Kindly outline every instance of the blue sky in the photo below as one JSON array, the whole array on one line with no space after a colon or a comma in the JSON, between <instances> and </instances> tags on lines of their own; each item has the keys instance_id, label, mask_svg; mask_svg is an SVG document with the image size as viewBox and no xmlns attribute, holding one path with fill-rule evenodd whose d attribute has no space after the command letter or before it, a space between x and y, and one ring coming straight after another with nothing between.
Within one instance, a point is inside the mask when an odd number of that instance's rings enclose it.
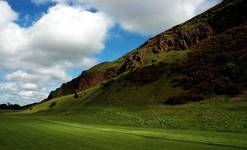
<instances>
[{"instance_id":1,"label":"blue sky","mask_svg":"<svg viewBox=\"0 0 247 150\"><path fill-rule=\"evenodd\" d=\"M112 61L120 57L140 45L151 37L174 26L187 20L220 2L220 0L151 0L75 0L9 0L5 1L0 1L0 13L2 17L0 20L0 59L2 63L0 65L0 103L17 103L22 105L39 101L47 97L48 93L62 84L79 75L85 69L89 68L98 63L106 61Z\"/></svg>"}]
</instances>

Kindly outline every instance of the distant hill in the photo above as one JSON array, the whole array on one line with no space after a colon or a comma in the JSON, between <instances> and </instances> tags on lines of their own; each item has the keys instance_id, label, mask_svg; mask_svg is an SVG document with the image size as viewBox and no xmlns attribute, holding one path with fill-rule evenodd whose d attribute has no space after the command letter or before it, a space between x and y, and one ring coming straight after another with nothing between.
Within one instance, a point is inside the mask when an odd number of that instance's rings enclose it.
<instances>
[{"instance_id":1,"label":"distant hill","mask_svg":"<svg viewBox=\"0 0 247 150\"><path fill-rule=\"evenodd\" d=\"M124 56L113 62L107 62L97 65L90 69L81 73L81 75L69 82L62 85L61 87L50 93L46 101L63 96L72 94L76 92L80 93L81 98L85 100L85 105L96 105L100 104L109 105L116 105L133 104L140 105L164 103L167 104L182 104L191 101L199 101L215 95L225 95L234 96L239 94L247 89L247 0L224 0L223 2L203 13L184 23L174 27L152 38L139 47Z\"/></svg>"}]
</instances>

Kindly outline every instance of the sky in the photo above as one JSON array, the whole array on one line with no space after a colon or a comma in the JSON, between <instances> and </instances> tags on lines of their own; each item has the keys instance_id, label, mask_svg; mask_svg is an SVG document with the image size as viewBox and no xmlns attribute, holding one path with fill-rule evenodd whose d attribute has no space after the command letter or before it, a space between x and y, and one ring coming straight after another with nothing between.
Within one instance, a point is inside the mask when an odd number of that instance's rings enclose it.
<instances>
[{"instance_id":1,"label":"sky","mask_svg":"<svg viewBox=\"0 0 247 150\"><path fill-rule=\"evenodd\" d=\"M0 0L0 94L0 103L8 103L24 105L40 101L46 98L51 90L58 88L62 83L67 82L79 75L83 71L99 63L107 61L112 61L134 49L151 37L155 35L187 20L199 14L220 2L220 0L4 0Z\"/></svg>"}]
</instances>

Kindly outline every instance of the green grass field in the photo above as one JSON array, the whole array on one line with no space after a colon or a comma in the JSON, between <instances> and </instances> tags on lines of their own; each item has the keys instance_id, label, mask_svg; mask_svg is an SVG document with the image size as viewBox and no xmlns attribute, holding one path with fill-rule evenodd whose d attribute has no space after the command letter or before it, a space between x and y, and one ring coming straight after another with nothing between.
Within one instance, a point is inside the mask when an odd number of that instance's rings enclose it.
<instances>
[{"instance_id":1,"label":"green grass field","mask_svg":"<svg viewBox=\"0 0 247 150\"><path fill-rule=\"evenodd\" d=\"M121 79L117 84L113 84L107 88L110 92L101 89L101 87L97 86L86 91L79 93L80 97L75 99L72 95L61 97L35 105L28 109L16 112L0 111L0 150L25 150L29 149L34 150L71 150L84 149L88 150L97 149L105 149L148 150L182 150L228 150L247 149L247 100L245 95L234 98L220 96L199 102L176 106L164 105L157 100L153 103L143 98L157 92L152 84L140 87L129 84L126 88L119 90L117 89L122 86ZM170 81L162 78L157 85L166 89L159 88L161 99L165 99L167 95L172 95L179 91L179 89L170 89ZM132 98L127 95L131 92L142 93ZM151 88L153 93L144 92Z\"/></svg>"},{"instance_id":2,"label":"green grass field","mask_svg":"<svg viewBox=\"0 0 247 150\"><path fill-rule=\"evenodd\" d=\"M125 150L133 149L137 150L138 149L143 150L147 149L178 150L182 149L185 150L207 150L211 149L218 150L231 150L246 149L247 145L246 141L247 135L239 133L209 132L201 131L157 129L145 128L139 128L115 126L103 125L92 125L81 123L76 123L69 121L53 119L44 117L18 116L1 115L0 120L0 150L25 150L29 149L36 150L61 150L100 149L127 149Z\"/></svg>"},{"instance_id":3,"label":"green grass field","mask_svg":"<svg viewBox=\"0 0 247 150\"><path fill-rule=\"evenodd\" d=\"M149 150L157 149L168 150L209 150L213 149L218 150L230 150L247 149L247 102L245 98L232 99L225 97L218 97L201 102L194 103L178 106L157 105L151 106L127 106L120 107L100 105L96 106L92 106L84 105L83 101L66 96L34 106L30 109L24 111L16 112L0 111L0 150L25 150L29 149L36 150L50 150L105 149L124 149L128 150L132 149ZM53 102L57 102L52 108L50 107Z\"/></svg>"}]
</instances>

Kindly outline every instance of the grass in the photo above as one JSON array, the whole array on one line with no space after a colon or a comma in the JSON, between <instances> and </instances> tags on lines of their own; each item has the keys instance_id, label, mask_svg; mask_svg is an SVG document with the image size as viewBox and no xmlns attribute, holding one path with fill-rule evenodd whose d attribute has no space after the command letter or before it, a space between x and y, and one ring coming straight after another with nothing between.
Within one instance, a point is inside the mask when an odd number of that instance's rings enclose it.
<instances>
[{"instance_id":1,"label":"grass","mask_svg":"<svg viewBox=\"0 0 247 150\"><path fill-rule=\"evenodd\" d=\"M72 150L95 149L101 150L102 149L133 149L137 150L154 149L169 149L176 150L180 149L197 150L197 149L204 150L212 149L221 150L235 150L247 148L245 140L247 137L245 134L237 133L233 134L212 132L195 131L173 130L147 129L129 127L93 125L79 123L75 123L63 120L58 121L45 118L46 117L14 116L2 116L0 118L0 149L5 150L17 150L15 149L23 150L27 149L38 150L48 150L52 149L65 150L74 149Z\"/></svg>"},{"instance_id":2,"label":"grass","mask_svg":"<svg viewBox=\"0 0 247 150\"><path fill-rule=\"evenodd\" d=\"M51 100L44 103L39 104L23 112L36 113L34 112L45 111L50 108L51 104L55 102L57 104L53 107L56 109L79 108L86 106L121 106L142 105L158 104L162 103L167 99L172 96L174 96L184 91L180 88L173 88L171 83L172 79L165 77L160 78L159 80L154 83L144 85L140 85L129 82L125 80L125 74L116 78L113 82L109 81L107 82L111 82L107 87L103 88L101 84L80 93L79 94L79 98L74 98L74 94L57 98Z\"/></svg>"},{"instance_id":3,"label":"grass","mask_svg":"<svg viewBox=\"0 0 247 150\"><path fill-rule=\"evenodd\" d=\"M52 150L56 149L61 150L105 149L130 149L141 150L158 149L178 150L182 149L187 150L207 150L211 149L222 150L236 150L247 149L247 101L245 96L242 97L232 98L222 96L213 98L202 102L193 103L177 106L172 106L156 104L144 105L124 105L124 103L117 101L118 104L123 104L122 106L116 106L102 103L97 105L88 103L98 96L104 96L97 91L102 91L99 86L80 93L80 98L75 99L72 95L59 98L34 106L30 109L19 112L14 112L4 111L0 113L0 150L24 150L29 149L36 150ZM112 84L110 88L114 88L117 86ZM164 80L163 83L170 83ZM49 107L55 103L54 107Z\"/></svg>"},{"instance_id":4,"label":"grass","mask_svg":"<svg viewBox=\"0 0 247 150\"><path fill-rule=\"evenodd\" d=\"M122 57L112 62L104 62L93 67L86 72L99 72L106 71L108 69L115 67L119 67L123 64L124 60L124 58Z\"/></svg>"},{"instance_id":5,"label":"grass","mask_svg":"<svg viewBox=\"0 0 247 150\"><path fill-rule=\"evenodd\" d=\"M175 63L180 60L184 58L186 55L187 57L188 52L190 52L190 50L183 50L179 51L171 50L171 51L159 53L158 54L150 53L145 55L144 62L145 65L149 65L153 63L161 62L161 61L171 64Z\"/></svg>"},{"instance_id":6,"label":"grass","mask_svg":"<svg viewBox=\"0 0 247 150\"><path fill-rule=\"evenodd\" d=\"M217 97L205 101L178 106L173 106L156 104L152 105L128 105L116 106L108 104L94 105L94 103L85 105L84 100L71 98L68 96L66 97L60 98L35 106L31 109L26 110L23 112L19 112L16 114L23 114L35 116L56 116L55 118L63 119L73 121L73 122L108 125L115 125L136 127L149 128L175 129L192 130L201 130L223 132L240 132L247 133L247 102L245 98L237 101L226 97ZM58 103L53 108L48 107L54 102Z\"/></svg>"}]
</instances>

